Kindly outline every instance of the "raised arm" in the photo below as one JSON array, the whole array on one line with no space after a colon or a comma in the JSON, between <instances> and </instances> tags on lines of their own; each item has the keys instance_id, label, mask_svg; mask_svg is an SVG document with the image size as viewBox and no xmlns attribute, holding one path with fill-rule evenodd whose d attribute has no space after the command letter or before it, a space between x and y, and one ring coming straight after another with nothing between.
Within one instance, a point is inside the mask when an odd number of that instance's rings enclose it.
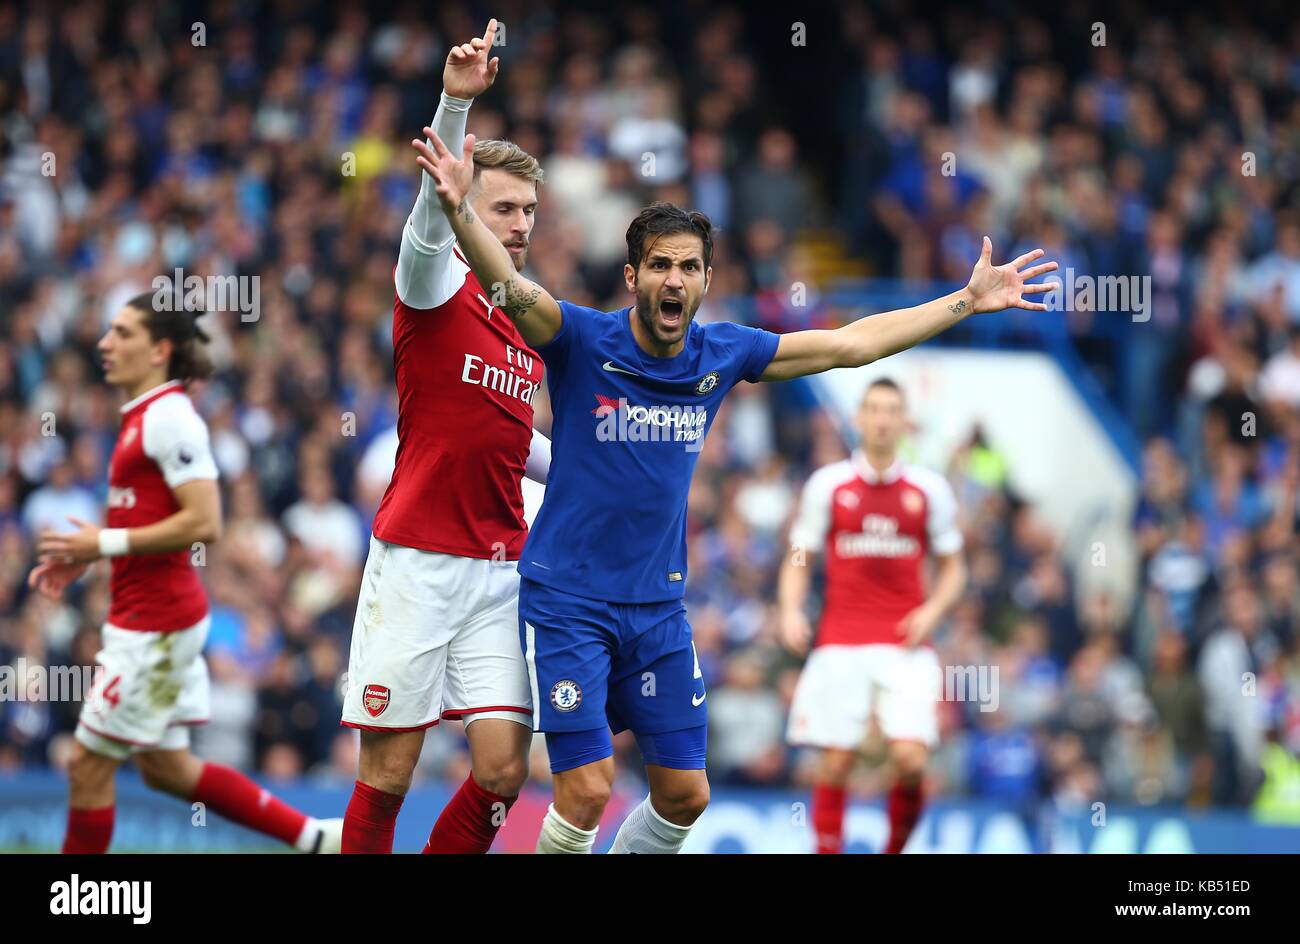
<instances>
[{"instance_id":1,"label":"raised arm","mask_svg":"<svg viewBox=\"0 0 1300 944\"><path fill-rule=\"evenodd\" d=\"M424 129L429 143L415 139L411 143L418 153L417 162L434 180L436 194L455 234L456 240L476 277L488 292L491 302L515 322L524 340L534 347L548 344L561 329L562 315L557 301L540 286L518 273L507 249L473 211L469 195L473 180L473 159L474 135L466 136L459 160L430 128Z\"/></svg>"},{"instance_id":2,"label":"raised arm","mask_svg":"<svg viewBox=\"0 0 1300 944\"><path fill-rule=\"evenodd\" d=\"M992 246L989 237L984 237L982 254L965 289L915 307L872 315L837 329L794 332L782 336L775 355L760 379L767 381L786 380L840 367L858 367L906 349L942 332L970 315L1013 308L1043 311L1046 305L1025 300L1024 295L1041 293L1051 288L1051 283L1025 284L1027 280L1057 269L1057 263L1049 262L1020 271L1045 253L1041 248L1030 251L1010 263L994 267L991 262Z\"/></svg>"},{"instance_id":3,"label":"raised arm","mask_svg":"<svg viewBox=\"0 0 1300 944\"><path fill-rule=\"evenodd\" d=\"M452 249L455 237L449 222L439 207L431 176L422 172L420 190L404 229L395 276L397 295L405 305L419 309L434 309L445 303L460 287L452 265ZM498 58L489 58L497 26L492 18L483 37L451 48L444 67L442 96L431 126L436 134L456 148L460 148L464 138L468 111L474 98L492 86L499 64Z\"/></svg>"}]
</instances>

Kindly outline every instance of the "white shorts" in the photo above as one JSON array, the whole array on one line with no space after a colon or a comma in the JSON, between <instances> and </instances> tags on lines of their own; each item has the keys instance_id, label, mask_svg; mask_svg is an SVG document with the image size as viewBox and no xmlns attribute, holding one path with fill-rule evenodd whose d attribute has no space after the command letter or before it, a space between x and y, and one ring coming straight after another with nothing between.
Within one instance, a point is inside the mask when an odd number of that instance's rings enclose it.
<instances>
[{"instance_id":1,"label":"white shorts","mask_svg":"<svg viewBox=\"0 0 1300 944\"><path fill-rule=\"evenodd\" d=\"M898 645L871 644L867 645L829 645L816 648L809 657L799 679L793 699L787 735L790 744L854 750L863 740L873 713L886 740L916 741L932 747L938 743L938 704L942 691L942 672L935 651L927 645L913 649Z\"/></svg>"},{"instance_id":2,"label":"white shorts","mask_svg":"<svg viewBox=\"0 0 1300 944\"><path fill-rule=\"evenodd\" d=\"M202 654L211 621L206 615L198 624L180 631L156 632L129 630L106 624L103 628L103 648L95 657L100 666L95 683L84 702L75 736L82 745L98 754L124 760L130 753L154 750L182 750L190 747L189 727L208 721L210 708L208 668Z\"/></svg>"},{"instance_id":3,"label":"white shorts","mask_svg":"<svg viewBox=\"0 0 1300 944\"><path fill-rule=\"evenodd\" d=\"M528 677L520 645L518 617L519 579L516 562L469 558L419 550L378 540L372 536L354 620L342 725L376 731L411 731L430 727L442 719L467 721L498 716L531 726L532 707Z\"/></svg>"}]
</instances>

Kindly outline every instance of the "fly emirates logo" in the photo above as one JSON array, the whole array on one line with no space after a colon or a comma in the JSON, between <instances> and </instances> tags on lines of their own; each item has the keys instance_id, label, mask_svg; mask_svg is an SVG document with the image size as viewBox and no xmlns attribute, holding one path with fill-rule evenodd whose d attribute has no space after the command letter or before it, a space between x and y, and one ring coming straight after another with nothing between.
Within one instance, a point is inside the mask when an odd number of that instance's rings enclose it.
<instances>
[{"instance_id":1,"label":"fly emirates logo","mask_svg":"<svg viewBox=\"0 0 1300 944\"><path fill-rule=\"evenodd\" d=\"M904 558L916 555L920 549L918 540L914 536L898 534L899 523L893 518L883 515L871 514L864 517L861 532L841 532L836 537L836 553L842 558L873 557Z\"/></svg>"},{"instance_id":2,"label":"fly emirates logo","mask_svg":"<svg viewBox=\"0 0 1300 944\"><path fill-rule=\"evenodd\" d=\"M505 366L499 366L487 363L483 358L473 354L465 354L461 378L462 382L494 391L530 404L539 385L531 379L536 357L506 344L505 349Z\"/></svg>"}]
</instances>

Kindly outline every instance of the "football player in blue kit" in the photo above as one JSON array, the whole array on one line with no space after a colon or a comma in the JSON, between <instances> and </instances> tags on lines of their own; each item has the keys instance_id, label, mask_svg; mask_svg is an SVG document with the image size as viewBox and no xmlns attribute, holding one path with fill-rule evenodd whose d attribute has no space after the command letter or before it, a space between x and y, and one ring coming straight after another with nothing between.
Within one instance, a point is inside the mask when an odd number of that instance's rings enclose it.
<instances>
[{"instance_id":1,"label":"football player in blue kit","mask_svg":"<svg viewBox=\"0 0 1300 944\"><path fill-rule=\"evenodd\" d=\"M1044 305L1024 299L1050 287L1025 281L1057 268L1054 262L1024 268L1044 254L1038 249L995 268L988 238L967 287L920 306L867 317L837 329L777 334L732 323L693 323L711 280L712 233L708 217L660 202L643 209L627 230L626 284L636 303L609 313L558 300L515 270L506 250L474 213L467 196L473 178L472 134L456 156L426 127L427 140L412 140L420 165L430 174L464 256L498 310L515 321L523 338L543 357L553 412L552 459L546 494L520 559L519 630L532 685L535 730L545 732L555 796L543 823L537 852L590 853L615 775L611 733L631 728L644 757L650 794L620 825L611 852L676 853L709 800L705 760L707 700L685 610L687 495L701 445L726 393L739 382L786 380L839 367L858 367L910 347L974 314L1014 307L1045 311Z\"/></svg>"}]
</instances>

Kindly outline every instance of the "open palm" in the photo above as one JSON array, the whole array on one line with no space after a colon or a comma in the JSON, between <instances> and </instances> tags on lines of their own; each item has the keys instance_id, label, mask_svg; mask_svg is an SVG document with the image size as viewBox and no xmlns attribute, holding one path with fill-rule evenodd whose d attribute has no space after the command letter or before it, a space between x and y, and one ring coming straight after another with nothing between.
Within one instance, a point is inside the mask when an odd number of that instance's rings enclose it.
<instances>
[{"instance_id":1,"label":"open palm","mask_svg":"<svg viewBox=\"0 0 1300 944\"><path fill-rule=\"evenodd\" d=\"M1054 283L1025 284L1029 280L1059 268L1055 261L1024 269L1026 265L1042 257L1046 253L1040 248L1032 250L1001 266L993 266L991 262L992 248L991 240L986 236L983 240L983 249L967 287L972 297L973 310L977 313L992 312L1013 308L1040 311L1046 311L1045 303L1026 301L1025 295L1039 294L1052 288Z\"/></svg>"},{"instance_id":2,"label":"open palm","mask_svg":"<svg viewBox=\"0 0 1300 944\"><path fill-rule=\"evenodd\" d=\"M463 213L472 219L467 200L467 196L473 181L474 164L473 159L475 136L471 134L464 138L463 153L459 158L444 144L430 126L422 129L428 140L413 139L410 144L417 152L417 163L433 180L439 201L447 213Z\"/></svg>"}]
</instances>

